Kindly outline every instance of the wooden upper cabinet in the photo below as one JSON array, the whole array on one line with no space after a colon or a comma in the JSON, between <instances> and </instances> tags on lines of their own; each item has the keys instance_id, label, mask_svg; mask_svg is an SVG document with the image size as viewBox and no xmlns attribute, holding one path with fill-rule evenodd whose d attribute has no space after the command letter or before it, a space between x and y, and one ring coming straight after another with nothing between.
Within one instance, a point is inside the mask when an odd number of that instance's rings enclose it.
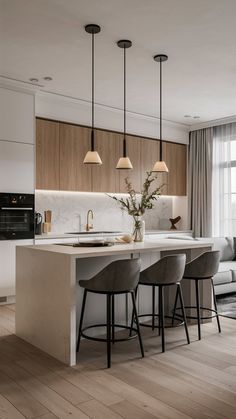
<instances>
[{"instance_id":1,"label":"wooden upper cabinet","mask_svg":"<svg viewBox=\"0 0 236 419\"><path fill-rule=\"evenodd\" d=\"M155 163L159 158L160 142L157 140L142 138L141 140L140 138L141 146L141 186L142 186L146 177L147 173L147 172L151 171ZM164 185L161 190L162 195L167 193L166 184L167 179L166 179L164 174L160 173L157 174L157 180L152 184L153 186L151 187L155 188L164 184Z\"/></svg>"},{"instance_id":2,"label":"wooden upper cabinet","mask_svg":"<svg viewBox=\"0 0 236 419\"><path fill-rule=\"evenodd\" d=\"M141 139L138 137L136 137L129 135L125 138L127 138L127 155L130 159L134 169L128 170L122 169L117 171L119 172L120 186L119 191L122 193L127 192L125 186L125 178L128 177L132 184L132 185L136 192L140 192L141 188L141 169L140 171L141 165ZM120 156L122 156L122 146L121 148ZM123 142L123 136L122 139L121 146Z\"/></svg>"},{"instance_id":3,"label":"wooden upper cabinet","mask_svg":"<svg viewBox=\"0 0 236 419\"><path fill-rule=\"evenodd\" d=\"M121 135L116 133L100 130L95 130L95 150L98 151L102 161L102 165L92 165L92 191L97 192L119 192L119 174L116 168L117 162L120 156L121 150Z\"/></svg>"},{"instance_id":4,"label":"wooden upper cabinet","mask_svg":"<svg viewBox=\"0 0 236 419\"><path fill-rule=\"evenodd\" d=\"M90 148L90 129L88 128L65 123L60 123L60 190L73 191L92 191L91 165L82 164L86 153Z\"/></svg>"},{"instance_id":5,"label":"wooden upper cabinet","mask_svg":"<svg viewBox=\"0 0 236 419\"><path fill-rule=\"evenodd\" d=\"M147 172L152 170L154 164L159 158L160 141L129 135L127 135L127 154L133 165L133 170L116 170L118 159L122 156L123 146L123 134L102 130L95 130L95 148L98 152L102 160L102 166L83 164L85 154L90 148L91 128L37 118L36 123L36 189L105 192L122 193L127 192L125 186L125 177L129 178L135 191L140 192ZM160 192L164 195L186 195L186 185L187 149L186 145L163 141L163 157L170 172L157 174L157 183L152 187L165 184Z\"/></svg>"},{"instance_id":6,"label":"wooden upper cabinet","mask_svg":"<svg viewBox=\"0 0 236 419\"><path fill-rule=\"evenodd\" d=\"M172 143L163 142L163 158L165 161L170 172L167 175L167 194L170 195L183 196L187 194L187 189L186 185L187 177L187 146L182 144Z\"/></svg>"},{"instance_id":7,"label":"wooden upper cabinet","mask_svg":"<svg viewBox=\"0 0 236 419\"><path fill-rule=\"evenodd\" d=\"M36 119L36 188L38 189L59 190L59 123L57 122L39 119Z\"/></svg>"}]
</instances>

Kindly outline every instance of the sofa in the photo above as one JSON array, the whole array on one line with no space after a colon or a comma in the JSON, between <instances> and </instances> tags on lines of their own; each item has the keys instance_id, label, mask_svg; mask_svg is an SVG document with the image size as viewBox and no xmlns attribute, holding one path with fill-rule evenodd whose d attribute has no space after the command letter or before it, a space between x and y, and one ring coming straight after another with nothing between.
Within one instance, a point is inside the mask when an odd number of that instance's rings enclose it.
<instances>
[{"instance_id":1,"label":"sofa","mask_svg":"<svg viewBox=\"0 0 236 419\"><path fill-rule=\"evenodd\" d=\"M218 272L213 278L214 287L216 295L224 294L227 293L236 292L236 257L234 247L234 239L231 237L216 237L212 239L214 243L213 250L220 250L220 263Z\"/></svg>"}]
</instances>

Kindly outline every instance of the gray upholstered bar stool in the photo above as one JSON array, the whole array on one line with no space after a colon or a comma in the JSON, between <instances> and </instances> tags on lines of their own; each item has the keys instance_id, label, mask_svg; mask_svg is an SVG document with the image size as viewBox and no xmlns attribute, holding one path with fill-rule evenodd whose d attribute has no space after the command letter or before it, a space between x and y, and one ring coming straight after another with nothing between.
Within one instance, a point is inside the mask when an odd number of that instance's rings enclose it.
<instances>
[{"instance_id":1,"label":"gray upholstered bar stool","mask_svg":"<svg viewBox=\"0 0 236 419\"><path fill-rule=\"evenodd\" d=\"M198 339L201 340L201 320L204 320L216 317L218 326L219 334L221 331L221 329L217 307L215 292L214 293L213 277L218 271L219 264L220 258L220 251L209 251L204 253L187 264L186 265L183 278L186 280L195 280L196 300L196 306L185 306L186 309L197 309L197 316L186 315L187 319L193 319L197 320L198 324ZM213 296L214 305L214 309L207 307L201 306L200 302L200 298L199 281L207 280L211 280L211 285ZM177 307L178 299L178 291L177 289L173 314L173 317L179 316L181 319L181 315L176 313L180 308ZM209 316L202 316L200 312L204 310L213 313Z\"/></svg>"},{"instance_id":2,"label":"gray upholstered bar stool","mask_svg":"<svg viewBox=\"0 0 236 419\"><path fill-rule=\"evenodd\" d=\"M137 317L143 317L145 316L152 317L152 328L157 327L159 328L159 335L161 331L162 339L162 352L165 352L165 326L164 303L164 292L166 287L177 285L178 294L180 297L183 319L183 324L184 322L186 336L188 344L190 343L186 318L185 317L185 309L182 295L181 282L185 268L186 256L185 254L178 254L164 257L154 264L141 272L140 276L139 285L151 286L153 291L153 307L152 314L143 314ZM155 289L157 286L159 290L159 314L155 314ZM159 317L159 325L155 326L155 317ZM134 316L133 315L131 326L133 325Z\"/></svg>"},{"instance_id":3,"label":"gray upholstered bar stool","mask_svg":"<svg viewBox=\"0 0 236 419\"><path fill-rule=\"evenodd\" d=\"M107 342L107 366L109 369L111 362L111 344L120 341L128 340L138 335L142 358L144 354L137 313L135 299L135 291L138 284L140 272L140 259L128 259L115 261L108 265L100 272L92 278L88 280L80 280L79 285L84 288L83 300L82 304L80 321L78 334L77 351L79 351L81 337L96 341ZM130 326L115 324L115 315L114 304L115 296L119 294L127 294L130 293L132 298L133 310L136 322L136 328L132 328L136 335L125 338L115 338L115 328L130 329ZM83 322L86 300L88 291L89 292L101 294L106 294L107 304L107 319L106 324L99 324L93 325L83 328ZM90 336L84 333L85 331L94 327L100 327L105 325L107 333L106 338L99 338Z\"/></svg>"}]
</instances>

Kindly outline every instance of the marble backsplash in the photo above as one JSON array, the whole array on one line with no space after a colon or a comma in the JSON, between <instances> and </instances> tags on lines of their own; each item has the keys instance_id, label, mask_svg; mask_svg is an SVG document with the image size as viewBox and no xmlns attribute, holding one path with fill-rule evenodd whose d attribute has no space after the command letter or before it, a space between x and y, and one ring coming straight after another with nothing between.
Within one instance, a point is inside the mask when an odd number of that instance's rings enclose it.
<instances>
[{"instance_id":1,"label":"marble backsplash","mask_svg":"<svg viewBox=\"0 0 236 419\"><path fill-rule=\"evenodd\" d=\"M55 191L36 191L36 211L44 214L45 210L52 210L52 232L61 233L76 231L80 231L85 230L87 210L92 209L94 213L93 225L95 230L120 230L130 232L132 228L132 218L124 211L120 209L119 205L105 194L101 193L64 192ZM165 229L169 229L170 225L169 220L173 213L173 197L162 196L158 198L153 209L146 212L144 217L147 230Z\"/></svg>"}]
</instances>

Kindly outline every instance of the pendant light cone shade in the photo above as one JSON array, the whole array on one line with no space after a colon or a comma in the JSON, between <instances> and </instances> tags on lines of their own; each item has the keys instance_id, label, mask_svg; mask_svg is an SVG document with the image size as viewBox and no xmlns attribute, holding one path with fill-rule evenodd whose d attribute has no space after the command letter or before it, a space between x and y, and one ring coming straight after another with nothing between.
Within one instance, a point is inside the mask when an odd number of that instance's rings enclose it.
<instances>
[{"instance_id":1,"label":"pendant light cone shade","mask_svg":"<svg viewBox=\"0 0 236 419\"><path fill-rule=\"evenodd\" d=\"M123 108L124 114L124 128L123 149L123 156L119 158L116 168L117 169L133 169L132 163L126 153L126 49L131 47L133 43L129 40L121 40L117 42L118 47L123 49L124 51L124 110Z\"/></svg>"},{"instance_id":2,"label":"pendant light cone shade","mask_svg":"<svg viewBox=\"0 0 236 419\"><path fill-rule=\"evenodd\" d=\"M155 163L153 167L152 172L169 172L168 168L165 162L165 161L162 160L162 62L166 61L168 60L168 56L163 54L158 54L160 55L155 55L154 58L155 61L160 63L160 160Z\"/></svg>"},{"instance_id":3,"label":"pendant light cone shade","mask_svg":"<svg viewBox=\"0 0 236 419\"><path fill-rule=\"evenodd\" d=\"M131 162L129 158L130 157L120 157L117 164L116 169L133 169L132 163Z\"/></svg>"},{"instance_id":4,"label":"pendant light cone shade","mask_svg":"<svg viewBox=\"0 0 236 419\"><path fill-rule=\"evenodd\" d=\"M94 148L95 148L94 144L95 142L94 121L94 88L95 84L94 79L94 35L100 32L101 30L100 26L95 24L90 24L85 26L85 31L90 34L92 35L92 119L91 140L91 148L86 154L83 163L86 164L92 164L101 165L102 161L98 153Z\"/></svg>"}]
</instances>

